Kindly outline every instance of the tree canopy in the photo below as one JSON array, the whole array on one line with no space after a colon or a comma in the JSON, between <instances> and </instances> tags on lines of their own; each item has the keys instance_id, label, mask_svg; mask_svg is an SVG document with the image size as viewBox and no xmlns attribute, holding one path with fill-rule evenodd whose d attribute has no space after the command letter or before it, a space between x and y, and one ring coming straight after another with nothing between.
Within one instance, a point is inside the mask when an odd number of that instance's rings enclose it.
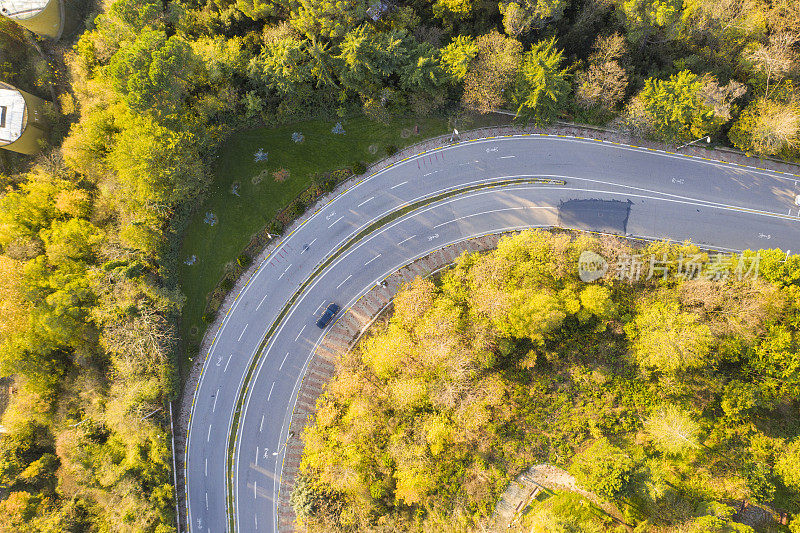
<instances>
[{"instance_id":1,"label":"tree canopy","mask_svg":"<svg viewBox=\"0 0 800 533\"><path fill-rule=\"evenodd\" d=\"M623 279L612 273L593 283L580 282L576 267L580 254L587 249L613 259L637 252L675 259L690 254L707 268L713 261L694 246L654 243L637 250L617 239L529 230L502 239L494 252L465 255L437 278L412 280L395 297L393 315L337 361L336 373L318 402L313 421L303 432L304 449L299 482L293 500L300 521L311 531L434 530L458 522L465 531L491 527L496 503L511 480L532 465L559 465L574 475L577 490L595 499L578 501L563 494L535 503L522 522L533 531L606 531L610 525L601 518L613 507L630 525L667 531L753 531L737 521L727 502L742 498L757 504L794 507L798 489L798 440L800 417L784 408L796 405L800 373L785 374L787 361L764 367L763 350L785 354L792 344L797 304L780 296L793 293L800 260L762 251L761 278L689 279L685 276ZM731 305L750 311L734 314Z\"/></svg>"}]
</instances>

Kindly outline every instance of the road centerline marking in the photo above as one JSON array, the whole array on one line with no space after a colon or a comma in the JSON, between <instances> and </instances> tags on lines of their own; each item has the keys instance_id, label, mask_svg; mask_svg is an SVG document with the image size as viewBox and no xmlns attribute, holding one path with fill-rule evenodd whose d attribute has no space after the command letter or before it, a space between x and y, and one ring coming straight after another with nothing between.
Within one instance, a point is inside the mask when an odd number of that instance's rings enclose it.
<instances>
[{"instance_id":1,"label":"road centerline marking","mask_svg":"<svg viewBox=\"0 0 800 533\"><path fill-rule=\"evenodd\" d=\"M241 333L237 341L238 342L240 342L246 330L249 325L249 324L250 323L246 324Z\"/></svg>"},{"instance_id":2,"label":"road centerline marking","mask_svg":"<svg viewBox=\"0 0 800 533\"><path fill-rule=\"evenodd\" d=\"M357 205L357 207L360 207L364 205L369 202L375 198L374 196L373 196L368 199Z\"/></svg>"},{"instance_id":3,"label":"road centerline marking","mask_svg":"<svg viewBox=\"0 0 800 533\"><path fill-rule=\"evenodd\" d=\"M408 183L408 181L407 180L390 187L390 189L394 189Z\"/></svg>"},{"instance_id":4,"label":"road centerline marking","mask_svg":"<svg viewBox=\"0 0 800 533\"><path fill-rule=\"evenodd\" d=\"M346 282L352 277L352 273L351 275L347 275L349 276L343 280L336 288L338 289Z\"/></svg>"},{"instance_id":5,"label":"road centerline marking","mask_svg":"<svg viewBox=\"0 0 800 533\"><path fill-rule=\"evenodd\" d=\"M380 253L368 261L366 262L364 266L370 265L369 264L377 259L382 255Z\"/></svg>"},{"instance_id":6,"label":"road centerline marking","mask_svg":"<svg viewBox=\"0 0 800 533\"><path fill-rule=\"evenodd\" d=\"M345 217L341 216L332 223L328 226L328 229L332 228L332 226L336 224L338 222L344 218Z\"/></svg>"},{"instance_id":7,"label":"road centerline marking","mask_svg":"<svg viewBox=\"0 0 800 533\"><path fill-rule=\"evenodd\" d=\"M295 342L296 342L302 334L306 327L306 325L304 325L301 329L297 336L296 335Z\"/></svg>"}]
</instances>

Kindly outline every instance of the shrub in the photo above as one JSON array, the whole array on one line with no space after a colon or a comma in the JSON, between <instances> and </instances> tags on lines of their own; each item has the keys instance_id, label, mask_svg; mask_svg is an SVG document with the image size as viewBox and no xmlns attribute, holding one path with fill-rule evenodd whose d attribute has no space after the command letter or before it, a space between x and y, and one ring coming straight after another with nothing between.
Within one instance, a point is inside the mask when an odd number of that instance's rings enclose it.
<instances>
[{"instance_id":1,"label":"shrub","mask_svg":"<svg viewBox=\"0 0 800 533\"><path fill-rule=\"evenodd\" d=\"M204 312L202 316L202 320L206 323L209 324L213 322L216 316L216 312L212 310L207 310L209 311Z\"/></svg>"},{"instance_id":2,"label":"shrub","mask_svg":"<svg viewBox=\"0 0 800 533\"><path fill-rule=\"evenodd\" d=\"M241 267L246 268L251 262L251 258L245 253L241 253L237 258L237 262Z\"/></svg>"},{"instance_id":3,"label":"shrub","mask_svg":"<svg viewBox=\"0 0 800 533\"><path fill-rule=\"evenodd\" d=\"M226 276L221 282L220 284L220 288L224 291L226 292L230 291L233 287L234 283L232 279L231 278Z\"/></svg>"},{"instance_id":4,"label":"shrub","mask_svg":"<svg viewBox=\"0 0 800 533\"><path fill-rule=\"evenodd\" d=\"M386 146L386 154L389 156L396 154L398 150L397 146L393 145L394 144L390 144Z\"/></svg>"},{"instance_id":5,"label":"shrub","mask_svg":"<svg viewBox=\"0 0 800 533\"><path fill-rule=\"evenodd\" d=\"M268 233L275 235L279 234L283 231L284 227L282 222L278 219L274 219L270 221L266 228Z\"/></svg>"},{"instance_id":6,"label":"shrub","mask_svg":"<svg viewBox=\"0 0 800 533\"><path fill-rule=\"evenodd\" d=\"M283 182L290 177L290 171L285 168L280 168L272 173L273 179L277 182Z\"/></svg>"},{"instance_id":7,"label":"shrub","mask_svg":"<svg viewBox=\"0 0 800 533\"><path fill-rule=\"evenodd\" d=\"M605 439L601 439L576 457L573 466L573 472L579 484L585 489L596 493L602 497L610 499L618 497L626 490L635 466L634 461L620 449L612 445Z\"/></svg>"},{"instance_id":8,"label":"shrub","mask_svg":"<svg viewBox=\"0 0 800 533\"><path fill-rule=\"evenodd\" d=\"M287 214L291 219L295 219L303 214L305 210L305 208L301 202L296 199L287 209Z\"/></svg>"},{"instance_id":9,"label":"shrub","mask_svg":"<svg viewBox=\"0 0 800 533\"><path fill-rule=\"evenodd\" d=\"M329 192L333 190L335 188L336 184L336 180L332 178L329 178L322 183L322 190L325 192Z\"/></svg>"},{"instance_id":10,"label":"shrub","mask_svg":"<svg viewBox=\"0 0 800 533\"><path fill-rule=\"evenodd\" d=\"M359 161L355 161L351 166L352 171L354 175L360 175L366 172L366 166L363 162ZM388 147L387 150L388 152Z\"/></svg>"}]
</instances>

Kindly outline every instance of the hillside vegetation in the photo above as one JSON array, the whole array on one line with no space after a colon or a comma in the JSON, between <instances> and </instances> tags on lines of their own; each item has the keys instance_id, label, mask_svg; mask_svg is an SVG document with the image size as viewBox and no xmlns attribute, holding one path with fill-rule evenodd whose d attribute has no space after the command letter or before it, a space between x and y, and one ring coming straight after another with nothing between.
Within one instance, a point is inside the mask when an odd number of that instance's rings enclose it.
<instances>
[{"instance_id":1,"label":"hillside vegetation","mask_svg":"<svg viewBox=\"0 0 800 533\"><path fill-rule=\"evenodd\" d=\"M728 264L691 246L656 243L635 251L622 241L530 230L502 240L492 253L465 255L438 280L416 279L396 295L393 316L338 362L336 373L318 403L314 424L305 429L301 479L292 497L300 521L311 531L482 531L507 483L532 464L549 463L566 467L575 475L579 486L616 505L627 523L642 531L750 531L750 527L732 523L733 507L744 500L796 513L800 510L800 416L797 409L800 380L798 281L800 260L775 251L760 251L760 276L737 278L737 259ZM715 275L730 267L729 279L661 277L622 280L607 276L591 284L578 279L578 259L583 250L594 250L616 265L635 252L673 262L688 258ZM556 507L528 519L541 531L608 531L615 525Z\"/></svg>"}]
</instances>

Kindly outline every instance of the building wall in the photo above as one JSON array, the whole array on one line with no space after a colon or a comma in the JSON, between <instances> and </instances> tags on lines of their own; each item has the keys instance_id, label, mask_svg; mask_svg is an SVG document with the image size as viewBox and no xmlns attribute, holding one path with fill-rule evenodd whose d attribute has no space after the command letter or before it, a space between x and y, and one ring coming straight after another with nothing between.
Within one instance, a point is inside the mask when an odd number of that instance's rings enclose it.
<instances>
[{"instance_id":1,"label":"building wall","mask_svg":"<svg viewBox=\"0 0 800 533\"><path fill-rule=\"evenodd\" d=\"M44 9L36 15L29 18L23 19L11 18L17 23L33 32L56 40L60 38L63 32L64 26L64 9L63 0L50 0Z\"/></svg>"},{"instance_id":2,"label":"building wall","mask_svg":"<svg viewBox=\"0 0 800 533\"><path fill-rule=\"evenodd\" d=\"M44 116L44 105L46 101L38 97L24 91L18 90L25 100L27 121L21 136L16 140L0 147L9 150L25 154L32 155L41 151L41 145L39 141L46 139L47 126L47 122Z\"/></svg>"}]
</instances>

